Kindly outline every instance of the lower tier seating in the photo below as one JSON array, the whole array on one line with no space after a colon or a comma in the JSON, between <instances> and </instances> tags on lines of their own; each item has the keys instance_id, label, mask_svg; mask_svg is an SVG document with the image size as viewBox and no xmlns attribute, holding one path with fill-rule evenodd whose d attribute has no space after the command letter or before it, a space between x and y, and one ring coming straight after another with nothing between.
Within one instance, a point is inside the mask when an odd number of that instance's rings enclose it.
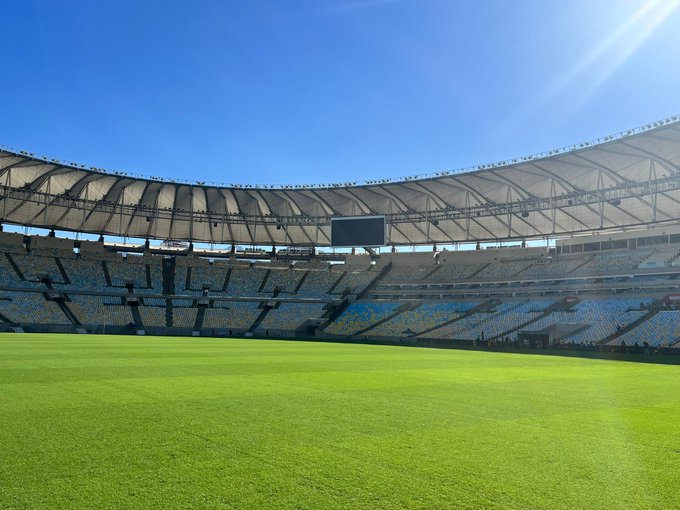
<instances>
[{"instance_id":1,"label":"lower tier seating","mask_svg":"<svg viewBox=\"0 0 680 510\"><path fill-rule=\"evenodd\" d=\"M173 327L192 328L195 323L198 310L197 308L180 307L173 307L172 313L173 319Z\"/></svg>"},{"instance_id":2,"label":"lower tier seating","mask_svg":"<svg viewBox=\"0 0 680 510\"><path fill-rule=\"evenodd\" d=\"M203 327L208 328L237 329L248 329L257 318L261 311L258 302L226 302L223 308L212 308L206 309L204 318Z\"/></svg>"},{"instance_id":3,"label":"lower tier seating","mask_svg":"<svg viewBox=\"0 0 680 510\"><path fill-rule=\"evenodd\" d=\"M645 341L652 346L668 346L672 344L677 344L680 339L680 311L661 311L632 330L613 340L611 344L619 344L623 342L627 345L642 345Z\"/></svg>"},{"instance_id":4,"label":"lower tier seating","mask_svg":"<svg viewBox=\"0 0 680 510\"><path fill-rule=\"evenodd\" d=\"M615 333L618 329L623 328L642 317L646 313L645 309L653 300L649 298L620 298L618 299L587 299L583 300L569 310L554 312L523 329L527 331L539 331L556 326L575 325L577 329L566 329L565 340L570 343L580 344L600 341ZM571 330L576 334L568 334Z\"/></svg>"},{"instance_id":5,"label":"lower tier seating","mask_svg":"<svg viewBox=\"0 0 680 510\"><path fill-rule=\"evenodd\" d=\"M166 307L139 306L139 310L143 323L145 327L166 327Z\"/></svg>"},{"instance_id":6,"label":"lower tier seating","mask_svg":"<svg viewBox=\"0 0 680 510\"><path fill-rule=\"evenodd\" d=\"M443 327L434 330L427 335L431 337L472 340L481 339L487 339L504 334L511 329L529 320L533 317L542 313L551 303L546 301L529 301L527 302L509 302L499 304L490 309L470 315Z\"/></svg>"},{"instance_id":7,"label":"lower tier seating","mask_svg":"<svg viewBox=\"0 0 680 510\"><path fill-rule=\"evenodd\" d=\"M101 297L71 295L71 301L67 303L69 308L82 325L104 325L125 326L133 322L133 318L129 306L120 304L120 299L117 304L106 304Z\"/></svg>"},{"instance_id":8,"label":"lower tier seating","mask_svg":"<svg viewBox=\"0 0 680 510\"><path fill-rule=\"evenodd\" d=\"M337 320L325 328L326 333L337 335L352 335L386 318L398 308L399 304L392 302L356 302L351 304Z\"/></svg>"},{"instance_id":9,"label":"lower tier seating","mask_svg":"<svg viewBox=\"0 0 680 510\"><path fill-rule=\"evenodd\" d=\"M52 301L46 301L41 293L10 291L4 291L0 300L0 313L13 322L19 324L52 324L57 325L70 324L70 322L57 303Z\"/></svg>"},{"instance_id":10,"label":"lower tier seating","mask_svg":"<svg viewBox=\"0 0 680 510\"><path fill-rule=\"evenodd\" d=\"M390 337L409 336L441 325L462 315L479 304L475 302L448 302L444 303L425 303L412 310L408 310L381 324L370 330L367 334L384 337Z\"/></svg>"},{"instance_id":11,"label":"lower tier seating","mask_svg":"<svg viewBox=\"0 0 680 510\"><path fill-rule=\"evenodd\" d=\"M323 315L324 304L312 303L314 304L304 303L282 303L279 308L275 308L270 311L262 322L259 327L260 330L265 329L294 330L301 324L307 320L313 318L319 318Z\"/></svg>"}]
</instances>

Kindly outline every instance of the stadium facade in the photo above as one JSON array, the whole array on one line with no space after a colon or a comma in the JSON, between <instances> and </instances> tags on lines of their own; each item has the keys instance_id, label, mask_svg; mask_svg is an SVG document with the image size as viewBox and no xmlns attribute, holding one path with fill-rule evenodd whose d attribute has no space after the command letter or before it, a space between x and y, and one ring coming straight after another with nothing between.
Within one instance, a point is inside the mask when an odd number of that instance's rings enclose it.
<instances>
[{"instance_id":1,"label":"stadium facade","mask_svg":"<svg viewBox=\"0 0 680 510\"><path fill-rule=\"evenodd\" d=\"M0 152L1 223L122 237L231 244L231 252L193 249L193 245L139 246L7 233L0 233L0 330L235 336L321 337L421 344L547 345L605 349L619 345L658 348L680 353L680 288L680 120L674 117L640 128L568 148L462 171L388 181L307 186L226 186L168 181L88 168L6 149ZM385 217L387 245L403 245L543 239L557 239L554 248L531 248L519 243L507 248L410 253L318 254L304 247L328 247L333 217ZM237 252L235 244L278 246L280 251Z\"/></svg>"}]
</instances>

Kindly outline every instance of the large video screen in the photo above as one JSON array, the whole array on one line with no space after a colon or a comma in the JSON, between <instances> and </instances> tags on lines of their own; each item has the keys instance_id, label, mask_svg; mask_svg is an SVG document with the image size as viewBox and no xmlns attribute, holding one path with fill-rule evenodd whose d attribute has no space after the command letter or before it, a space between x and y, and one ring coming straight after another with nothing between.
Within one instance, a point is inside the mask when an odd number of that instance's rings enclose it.
<instances>
[{"instance_id":1,"label":"large video screen","mask_svg":"<svg viewBox=\"0 0 680 510\"><path fill-rule=\"evenodd\" d=\"M331 218L331 246L336 247L376 247L385 245L385 216L374 216L372 217L357 217L335 218Z\"/></svg>"}]
</instances>

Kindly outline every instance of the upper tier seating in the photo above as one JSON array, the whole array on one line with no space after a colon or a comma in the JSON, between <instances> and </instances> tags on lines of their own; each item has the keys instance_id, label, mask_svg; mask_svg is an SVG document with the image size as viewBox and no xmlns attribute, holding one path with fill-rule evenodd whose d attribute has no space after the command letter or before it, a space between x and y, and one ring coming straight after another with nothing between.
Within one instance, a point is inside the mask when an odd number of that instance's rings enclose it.
<instances>
[{"instance_id":1,"label":"upper tier seating","mask_svg":"<svg viewBox=\"0 0 680 510\"><path fill-rule=\"evenodd\" d=\"M474 280L500 280L509 278L514 276L531 266L534 263L531 261L521 260L519 261L503 261L496 263L491 263L486 266L474 276Z\"/></svg>"},{"instance_id":2,"label":"upper tier seating","mask_svg":"<svg viewBox=\"0 0 680 510\"><path fill-rule=\"evenodd\" d=\"M11 239L0 240L0 253L21 254L26 254L26 249L20 239L13 236ZM3 234L4 237L8 234Z\"/></svg>"},{"instance_id":3,"label":"upper tier seating","mask_svg":"<svg viewBox=\"0 0 680 510\"><path fill-rule=\"evenodd\" d=\"M109 261L105 263L108 270L112 285L115 287L125 287L129 283L133 283L135 289L147 288L146 265L121 259L120 261Z\"/></svg>"},{"instance_id":4,"label":"upper tier seating","mask_svg":"<svg viewBox=\"0 0 680 510\"><path fill-rule=\"evenodd\" d=\"M62 275L53 257L45 257L33 254L27 255L14 254L12 258L27 281L40 281L44 276L55 283L65 283Z\"/></svg>"},{"instance_id":5,"label":"upper tier seating","mask_svg":"<svg viewBox=\"0 0 680 510\"><path fill-rule=\"evenodd\" d=\"M190 288L193 290L201 290L206 287L215 292L219 292L222 290L229 267L225 264L217 264L210 266L200 266L192 267L191 276L191 283ZM176 289L180 284L180 288L185 289L185 279L176 279ZM186 269L184 270L184 275L186 275Z\"/></svg>"},{"instance_id":6,"label":"upper tier seating","mask_svg":"<svg viewBox=\"0 0 680 510\"><path fill-rule=\"evenodd\" d=\"M263 289L263 293L273 293L275 289L284 294L292 294L304 273L305 272L288 269L272 269Z\"/></svg>"},{"instance_id":7,"label":"upper tier seating","mask_svg":"<svg viewBox=\"0 0 680 510\"><path fill-rule=\"evenodd\" d=\"M662 268L670 265L671 260L675 257L676 252L659 251L655 251L639 263L637 267L641 269L650 268Z\"/></svg>"},{"instance_id":8,"label":"upper tier seating","mask_svg":"<svg viewBox=\"0 0 680 510\"><path fill-rule=\"evenodd\" d=\"M23 287L27 288L31 287L38 288L44 288L44 285L33 281L22 281L17 273L10 263L6 256L4 254L0 254L0 285L7 287Z\"/></svg>"},{"instance_id":9,"label":"upper tier seating","mask_svg":"<svg viewBox=\"0 0 680 510\"><path fill-rule=\"evenodd\" d=\"M60 260L71 284L65 285L56 285L54 287L78 290L85 290L106 291L106 282L101 262L92 260L78 260L69 258Z\"/></svg>"},{"instance_id":10,"label":"upper tier seating","mask_svg":"<svg viewBox=\"0 0 680 510\"><path fill-rule=\"evenodd\" d=\"M329 271L327 270L320 270L310 271L304 281L297 293L297 296L301 297L316 298L328 297L329 291L341 275L341 273L333 272Z\"/></svg>"},{"instance_id":11,"label":"upper tier seating","mask_svg":"<svg viewBox=\"0 0 680 510\"><path fill-rule=\"evenodd\" d=\"M347 271L333 291L332 294L341 294L345 292L352 294L358 294L377 276L376 273L369 271Z\"/></svg>"},{"instance_id":12,"label":"upper tier seating","mask_svg":"<svg viewBox=\"0 0 680 510\"><path fill-rule=\"evenodd\" d=\"M174 288L176 294L182 294L187 293L186 280L188 272L188 268L186 266L182 266L176 265L175 269L174 280ZM194 271L197 268L192 268L192 276ZM193 288L193 277L191 287ZM202 288L199 284L199 287L202 291Z\"/></svg>"},{"instance_id":13,"label":"upper tier seating","mask_svg":"<svg viewBox=\"0 0 680 510\"><path fill-rule=\"evenodd\" d=\"M427 275L438 267L433 264L428 264L426 265L402 266L397 266L390 269L386 276L382 281L384 283L421 283Z\"/></svg>"},{"instance_id":14,"label":"upper tier seating","mask_svg":"<svg viewBox=\"0 0 680 510\"><path fill-rule=\"evenodd\" d=\"M232 271L229 281L227 291L227 295L235 297L243 297L256 296L266 274L266 270L255 268L239 268Z\"/></svg>"},{"instance_id":15,"label":"upper tier seating","mask_svg":"<svg viewBox=\"0 0 680 510\"><path fill-rule=\"evenodd\" d=\"M516 275L518 279L531 278L537 278L537 279L563 276L567 275L588 261L589 257L566 256L561 258L557 257L543 261L538 261L528 267Z\"/></svg>"},{"instance_id":16,"label":"upper tier seating","mask_svg":"<svg viewBox=\"0 0 680 510\"><path fill-rule=\"evenodd\" d=\"M430 275L425 281L429 283L451 283L470 278L487 265L483 263L455 264L448 263L450 264L442 264L439 269Z\"/></svg>"},{"instance_id":17,"label":"upper tier seating","mask_svg":"<svg viewBox=\"0 0 680 510\"><path fill-rule=\"evenodd\" d=\"M649 254L648 250L641 252L627 252L596 255L589 260L575 271L574 274L622 274L634 270Z\"/></svg>"}]
</instances>

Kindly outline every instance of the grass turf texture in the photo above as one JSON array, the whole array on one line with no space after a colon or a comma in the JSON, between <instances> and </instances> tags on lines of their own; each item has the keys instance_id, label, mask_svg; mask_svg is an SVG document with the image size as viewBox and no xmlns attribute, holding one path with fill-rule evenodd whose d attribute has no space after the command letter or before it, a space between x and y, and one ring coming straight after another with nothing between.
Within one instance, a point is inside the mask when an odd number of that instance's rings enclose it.
<instances>
[{"instance_id":1,"label":"grass turf texture","mask_svg":"<svg viewBox=\"0 0 680 510\"><path fill-rule=\"evenodd\" d=\"M0 508L21 508L537 508L679 508L680 498L680 367L572 358L379 346L255 340L8 334L0 336Z\"/></svg>"}]
</instances>

